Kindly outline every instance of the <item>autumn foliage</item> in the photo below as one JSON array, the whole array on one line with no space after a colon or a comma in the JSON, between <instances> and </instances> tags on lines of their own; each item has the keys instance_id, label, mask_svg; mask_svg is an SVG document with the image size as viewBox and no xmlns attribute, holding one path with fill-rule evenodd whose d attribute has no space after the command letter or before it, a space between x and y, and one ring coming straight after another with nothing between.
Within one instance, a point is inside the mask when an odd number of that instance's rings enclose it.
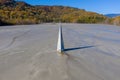
<instances>
[{"instance_id":1,"label":"autumn foliage","mask_svg":"<svg viewBox=\"0 0 120 80\"><path fill-rule=\"evenodd\" d=\"M72 8L72 7L56 6L33 6L28 4L24 2L17 1L11 0L0 0L0 21L1 23L4 22L11 24L35 24L47 22L59 22L59 21L67 23L105 23L106 20L108 20L108 18L100 14L92 12L85 11L84 9Z\"/></svg>"}]
</instances>

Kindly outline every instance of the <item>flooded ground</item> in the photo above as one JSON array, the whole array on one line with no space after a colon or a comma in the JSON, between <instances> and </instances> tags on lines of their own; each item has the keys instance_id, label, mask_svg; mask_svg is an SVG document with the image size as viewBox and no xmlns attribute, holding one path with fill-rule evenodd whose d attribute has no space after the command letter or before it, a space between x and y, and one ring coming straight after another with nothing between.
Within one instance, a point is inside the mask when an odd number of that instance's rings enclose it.
<instances>
[{"instance_id":1,"label":"flooded ground","mask_svg":"<svg viewBox=\"0 0 120 80\"><path fill-rule=\"evenodd\" d=\"M108 25L94 24L62 24L63 28L63 33L65 49L65 55L60 55L56 50L57 46L58 30L58 24L43 24L39 25L30 25L14 26L10 26L0 27L0 80L120 80L120 27Z\"/></svg>"}]
</instances>

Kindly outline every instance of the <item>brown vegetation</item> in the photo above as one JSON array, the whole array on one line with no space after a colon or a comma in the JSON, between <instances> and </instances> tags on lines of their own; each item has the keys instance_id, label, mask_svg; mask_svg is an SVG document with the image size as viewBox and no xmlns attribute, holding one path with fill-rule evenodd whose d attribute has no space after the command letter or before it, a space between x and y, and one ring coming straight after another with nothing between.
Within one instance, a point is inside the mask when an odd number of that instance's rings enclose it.
<instances>
[{"instance_id":1,"label":"brown vegetation","mask_svg":"<svg viewBox=\"0 0 120 80\"><path fill-rule=\"evenodd\" d=\"M1 21L12 24L36 24L46 22L57 22L62 21L60 22L75 23L111 23L112 19L106 17L100 14L95 13L93 12L89 12L82 9L74 8L70 7L56 6L32 6L24 2L17 1L11 0L0 0L0 17ZM117 19L112 20L115 21L119 19Z\"/></svg>"}]
</instances>

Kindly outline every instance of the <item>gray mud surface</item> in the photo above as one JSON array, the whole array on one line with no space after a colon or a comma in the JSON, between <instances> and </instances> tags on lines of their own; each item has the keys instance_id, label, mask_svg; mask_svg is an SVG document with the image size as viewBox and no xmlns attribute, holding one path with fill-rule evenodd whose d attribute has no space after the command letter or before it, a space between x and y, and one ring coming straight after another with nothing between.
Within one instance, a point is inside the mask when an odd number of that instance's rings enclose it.
<instances>
[{"instance_id":1,"label":"gray mud surface","mask_svg":"<svg viewBox=\"0 0 120 80\"><path fill-rule=\"evenodd\" d=\"M30 25L14 26L10 26L0 27L0 80L120 80L120 27L108 25L96 24L62 24L63 28L63 33L65 48L65 54L67 55L62 55L58 54L56 50L57 46L58 30L58 24L42 24L38 25Z\"/></svg>"}]
</instances>

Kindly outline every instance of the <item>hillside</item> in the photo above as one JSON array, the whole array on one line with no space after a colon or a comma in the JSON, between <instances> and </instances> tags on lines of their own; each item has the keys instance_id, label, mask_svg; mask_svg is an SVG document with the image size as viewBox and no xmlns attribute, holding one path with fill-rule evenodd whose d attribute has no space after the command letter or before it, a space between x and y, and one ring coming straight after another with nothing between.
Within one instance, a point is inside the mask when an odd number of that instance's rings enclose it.
<instances>
[{"instance_id":1,"label":"hillside","mask_svg":"<svg viewBox=\"0 0 120 80\"><path fill-rule=\"evenodd\" d=\"M104 16L103 15L92 12L85 11L84 9L72 8L73 7L59 6L33 6L28 4L24 2L17 1L11 0L0 0L0 17L1 21L13 24L34 24L46 22L57 22L62 21L60 22L76 23L102 23L108 18Z\"/></svg>"},{"instance_id":2,"label":"hillside","mask_svg":"<svg viewBox=\"0 0 120 80\"><path fill-rule=\"evenodd\" d=\"M0 3L2 4L11 3L15 1L13 0L0 0Z\"/></svg>"},{"instance_id":3,"label":"hillside","mask_svg":"<svg viewBox=\"0 0 120 80\"><path fill-rule=\"evenodd\" d=\"M119 25L120 27L120 16L116 16L118 17L113 18L113 24L115 25Z\"/></svg>"},{"instance_id":4,"label":"hillside","mask_svg":"<svg viewBox=\"0 0 120 80\"><path fill-rule=\"evenodd\" d=\"M119 16L120 16L120 14L105 14L105 16L112 18Z\"/></svg>"}]
</instances>

